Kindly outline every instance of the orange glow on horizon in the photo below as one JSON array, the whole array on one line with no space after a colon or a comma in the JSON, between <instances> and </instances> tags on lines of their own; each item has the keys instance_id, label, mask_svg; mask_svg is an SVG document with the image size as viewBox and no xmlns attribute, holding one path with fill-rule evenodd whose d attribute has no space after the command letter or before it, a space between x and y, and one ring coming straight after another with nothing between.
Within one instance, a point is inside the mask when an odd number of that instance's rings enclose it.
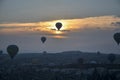
<instances>
[{"instance_id":1,"label":"orange glow on horizon","mask_svg":"<svg viewBox=\"0 0 120 80\"><path fill-rule=\"evenodd\" d=\"M18 22L14 23L16 22L12 23L0 23L0 32L6 34L12 33L16 33L20 31L32 33L36 33L49 35L58 36L63 36L65 34L69 34L69 32L75 32L80 31L84 29L84 30L88 28L89 29L96 29L94 28L101 29L112 29L119 28L113 25L111 25L111 23L118 22L120 22L120 18L116 18L115 16L100 16L98 17L91 17L80 19L66 19L56 20L50 21L38 22L28 23L30 22L26 23L20 23ZM58 22L62 23L62 27L61 27L60 31L58 31L55 25ZM58 38L57 36L56 38Z\"/></svg>"}]
</instances>

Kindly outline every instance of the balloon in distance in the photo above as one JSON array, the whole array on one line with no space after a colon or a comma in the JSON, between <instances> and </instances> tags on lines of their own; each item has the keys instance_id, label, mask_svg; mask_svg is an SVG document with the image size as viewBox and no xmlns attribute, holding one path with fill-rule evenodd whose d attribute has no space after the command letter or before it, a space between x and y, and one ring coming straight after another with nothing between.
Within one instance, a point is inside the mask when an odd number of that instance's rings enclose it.
<instances>
[{"instance_id":1,"label":"balloon in distance","mask_svg":"<svg viewBox=\"0 0 120 80\"><path fill-rule=\"evenodd\" d=\"M55 25L58 30L60 30L62 26L62 23L58 22L55 24Z\"/></svg>"},{"instance_id":2,"label":"balloon in distance","mask_svg":"<svg viewBox=\"0 0 120 80\"><path fill-rule=\"evenodd\" d=\"M119 33L115 33L113 37L117 44L119 45L120 43L120 31Z\"/></svg>"},{"instance_id":3,"label":"balloon in distance","mask_svg":"<svg viewBox=\"0 0 120 80\"><path fill-rule=\"evenodd\" d=\"M44 37L41 37L42 44L43 43L47 42L46 41L46 37L42 36Z\"/></svg>"},{"instance_id":4,"label":"balloon in distance","mask_svg":"<svg viewBox=\"0 0 120 80\"><path fill-rule=\"evenodd\" d=\"M16 45L10 45L7 47L7 51L9 55L11 58L12 59L15 57L19 50L18 46Z\"/></svg>"}]
</instances>

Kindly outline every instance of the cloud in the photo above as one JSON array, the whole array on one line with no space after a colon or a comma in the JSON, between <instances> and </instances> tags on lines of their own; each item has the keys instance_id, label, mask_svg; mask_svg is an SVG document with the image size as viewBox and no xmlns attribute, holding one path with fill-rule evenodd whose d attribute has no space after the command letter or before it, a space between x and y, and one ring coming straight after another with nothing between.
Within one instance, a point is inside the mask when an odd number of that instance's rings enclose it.
<instances>
[{"instance_id":1,"label":"cloud","mask_svg":"<svg viewBox=\"0 0 120 80\"><path fill-rule=\"evenodd\" d=\"M24 31L26 33L28 32L34 34L32 33L49 35L58 36L58 35L61 36L65 36L69 33L79 32L83 30L92 29L108 30L112 30L120 28L117 26L120 26L120 18L113 15L111 16L105 16L91 17L79 19L68 19L58 20L48 21L40 22L24 23L18 23L20 22L12 23L1 23L0 26L0 32L2 29L2 32L9 33L9 31L13 32L16 31L17 33L17 29L19 31ZM61 29L61 31L57 31L56 27L55 26L56 22L60 22L64 25L63 26Z\"/></svg>"},{"instance_id":2,"label":"cloud","mask_svg":"<svg viewBox=\"0 0 120 80\"><path fill-rule=\"evenodd\" d=\"M110 23L115 26L119 26L120 28L120 22L112 22L114 23Z\"/></svg>"},{"instance_id":3,"label":"cloud","mask_svg":"<svg viewBox=\"0 0 120 80\"><path fill-rule=\"evenodd\" d=\"M40 22L22 23L17 22L11 23L0 23L0 33L1 41L0 41L2 46L5 47L10 44L13 43L20 45L23 50L24 51L28 50L35 51L37 50L39 53L40 49L43 50L41 46L43 45L40 41L40 37L42 36L46 36L47 38L45 50L46 50L49 51L54 51L59 52L57 51L72 50L77 50L92 51L117 52L119 53L119 51L116 45L117 45L113 38L114 32L120 31L119 25L120 23L120 17L112 16L99 16L95 17L91 17L78 19L71 19L57 20ZM64 25L63 26L61 29L61 31L57 31L55 25L56 22L60 22ZM11 34L12 32L12 36ZM17 33L19 34L16 34Z\"/></svg>"}]
</instances>

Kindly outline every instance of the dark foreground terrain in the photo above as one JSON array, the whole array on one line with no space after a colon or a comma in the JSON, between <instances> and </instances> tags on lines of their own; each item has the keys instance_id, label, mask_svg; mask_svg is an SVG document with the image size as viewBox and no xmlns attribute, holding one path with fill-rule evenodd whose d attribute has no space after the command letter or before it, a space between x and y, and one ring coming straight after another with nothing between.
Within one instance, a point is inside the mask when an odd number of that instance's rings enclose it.
<instances>
[{"instance_id":1,"label":"dark foreground terrain","mask_svg":"<svg viewBox=\"0 0 120 80\"><path fill-rule=\"evenodd\" d=\"M37 53L21 54L17 55L14 59L10 59L10 57L6 54L1 54L0 57L0 80L120 80L120 55L115 54L116 57L115 57L113 62L111 63L110 59L108 57L109 54L104 54L99 52L93 53L84 52L76 51L66 51L68 52L54 53Z\"/></svg>"}]
</instances>

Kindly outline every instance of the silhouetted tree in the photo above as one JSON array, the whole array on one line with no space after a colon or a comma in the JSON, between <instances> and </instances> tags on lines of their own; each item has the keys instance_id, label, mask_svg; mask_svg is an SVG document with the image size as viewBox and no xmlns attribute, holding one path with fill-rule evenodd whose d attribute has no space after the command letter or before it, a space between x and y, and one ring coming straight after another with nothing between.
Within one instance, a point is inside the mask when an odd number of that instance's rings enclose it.
<instances>
[{"instance_id":1,"label":"silhouetted tree","mask_svg":"<svg viewBox=\"0 0 120 80\"><path fill-rule=\"evenodd\" d=\"M78 61L79 64L83 64L84 63L84 59L83 58L79 58Z\"/></svg>"},{"instance_id":2,"label":"silhouetted tree","mask_svg":"<svg viewBox=\"0 0 120 80\"><path fill-rule=\"evenodd\" d=\"M117 80L116 74L114 73L113 72L110 76L111 80Z\"/></svg>"},{"instance_id":3,"label":"silhouetted tree","mask_svg":"<svg viewBox=\"0 0 120 80\"><path fill-rule=\"evenodd\" d=\"M43 51L43 54L46 54L47 52L48 51Z\"/></svg>"},{"instance_id":4,"label":"silhouetted tree","mask_svg":"<svg viewBox=\"0 0 120 80\"><path fill-rule=\"evenodd\" d=\"M4 51L0 50L0 54L3 54L3 52Z\"/></svg>"},{"instance_id":5,"label":"silhouetted tree","mask_svg":"<svg viewBox=\"0 0 120 80\"><path fill-rule=\"evenodd\" d=\"M115 61L116 57L116 55L111 53L111 54L108 55L108 60L112 63Z\"/></svg>"},{"instance_id":6,"label":"silhouetted tree","mask_svg":"<svg viewBox=\"0 0 120 80\"><path fill-rule=\"evenodd\" d=\"M95 68L92 73L91 78L91 80L101 80L100 74L99 73L97 69Z\"/></svg>"},{"instance_id":7,"label":"silhouetted tree","mask_svg":"<svg viewBox=\"0 0 120 80\"><path fill-rule=\"evenodd\" d=\"M85 80L85 75L82 71L80 75L80 80Z\"/></svg>"},{"instance_id":8,"label":"silhouetted tree","mask_svg":"<svg viewBox=\"0 0 120 80\"><path fill-rule=\"evenodd\" d=\"M102 80L111 80L110 77L111 76L108 69L107 69L103 72L102 76Z\"/></svg>"},{"instance_id":9,"label":"silhouetted tree","mask_svg":"<svg viewBox=\"0 0 120 80\"><path fill-rule=\"evenodd\" d=\"M102 53L99 51L97 51L97 54L100 55Z\"/></svg>"}]
</instances>

